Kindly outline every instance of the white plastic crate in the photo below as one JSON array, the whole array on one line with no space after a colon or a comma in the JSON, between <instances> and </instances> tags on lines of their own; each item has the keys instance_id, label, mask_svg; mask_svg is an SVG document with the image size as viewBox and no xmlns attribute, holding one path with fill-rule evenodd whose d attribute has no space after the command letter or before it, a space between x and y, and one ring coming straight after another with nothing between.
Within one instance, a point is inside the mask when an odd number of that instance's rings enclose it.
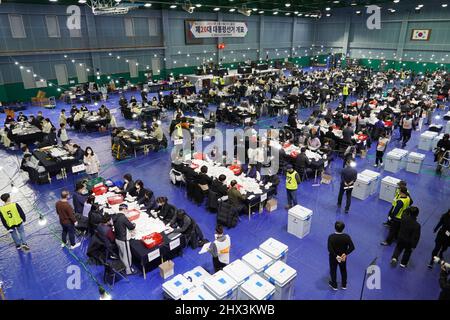
<instances>
[{"instance_id":1,"label":"white plastic crate","mask_svg":"<svg viewBox=\"0 0 450 320\"><path fill-rule=\"evenodd\" d=\"M286 263L287 261L288 246L281 242L273 238L269 238L259 246L259 250L266 254L274 260L280 260Z\"/></svg>"}]
</instances>

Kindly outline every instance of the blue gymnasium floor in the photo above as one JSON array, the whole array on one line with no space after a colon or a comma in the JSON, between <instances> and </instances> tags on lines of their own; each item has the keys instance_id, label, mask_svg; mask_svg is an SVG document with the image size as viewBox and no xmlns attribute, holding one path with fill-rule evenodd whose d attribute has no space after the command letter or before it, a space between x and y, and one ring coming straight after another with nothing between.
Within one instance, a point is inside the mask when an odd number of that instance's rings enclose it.
<instances>
[{"instance_id":1,"label":"blue gymnasium floor","mask_svg":"<svg viewBox=\"0 0 450 320\"><path fill-rule=\"evenodd\" d=\"M286 202L283 178L280 185L278 199L278 210L272 213L255 214L250 222L245 215L236 228L227 231L232 239L231 260L238 259L271 236L289 245L288 264L297 270L298 274L295 285L295 299L359 299L365 269L376 256L381 270L381 290L365 290L364 299L437 299L440 290L438 283L439 269L436 265L432 271L426 268L434 245L434 235L432 231L442 213L448 209L450 192L448 177L438 177L434 175L433 154L428 152L421 175L400 171L396 177L406 180L415 203L420 209L419 221L422 225L422 237L407 269L392 268L389 263L394 247L379 246L388 231L382 225L390 207L389 203L378 199L378 193L363 201L353 198L350 213L346 215L336 207L342 161L338 159L333 164L331 170L333 178L332 184L313 188L312 181L303 182L299 189L298 199L300 204L313 210L311 234L301 240L287 233L287 213L284 209ZM63 188L73 189L74 179L71 175L67 180L41 186L24 185L15 174L16 186L21 186L19 193L14 194L14 199L27 209L28 215L26 227L31 253L27 254L17 251L3 228L0 229L0 279L5 285L5 294L8 299L99 299L97 282L102 283L102 268L86 264L87 241L80 247L72 251L60 248L60 229L54 210L54 204ZM184 209L195 218L208 240L213 238L216 216L188 201L185 196L185 191L171 184L168 177L170 167L169 152L163 151L116 163L110 155L110 137L99 133L81 134L69 131L69 137L83 147L90 145L99 156L102 164L101 176L120 179L124 173L130 172L135 179L139 178L158 195L166 195L172 204ZM335 220L343 220L347 226L345 231L351 235L356 247L348 262L348 290L331 291L328 285L328 269L327 236L332 233ZM157 269L147 273L147 281L140 275L129 277L129 282L121 280L112 288L105 286L114 299L162 299L161 278ZM209 255L199 255L197 250L186 248L183 257L174 258L175 274L183 273L199 265L212 272L212 262ZM17 167L21 158L18 151L7 151L2 149L0 153L2 166L11 178ZM81 289L67 290L67 268L71 265L81 266ZM374 151L373 145L367 158L357 160L357 170L373 169ZM64 107L67 111L71 106L59 103L55 111L42 110L57 125L58 111ZM138 126L138 122L125 121L117 111L116 116L119 126L131 127ZM415 132L406 149L417 151L419 132ZM38 210L47 215L49 222L44 228L38 224ZM279 119L262 119L257 126L264 128L277 123ZM3 174L0 180L1 193L10 191L10 185ZM108 100L108 107L117 109L118 96L114 96ZM299 117L304 120L313 110L300 110ZM24 114L38 113L39 107L30 107ZM381 172L382 177L391 174L380 169L374 169ZM388 149L397 148L397 142L392 142ZM2 113L0 122L5 121ZM92 105L88 108L98 108Z\"/></svg>"}]
</instances>

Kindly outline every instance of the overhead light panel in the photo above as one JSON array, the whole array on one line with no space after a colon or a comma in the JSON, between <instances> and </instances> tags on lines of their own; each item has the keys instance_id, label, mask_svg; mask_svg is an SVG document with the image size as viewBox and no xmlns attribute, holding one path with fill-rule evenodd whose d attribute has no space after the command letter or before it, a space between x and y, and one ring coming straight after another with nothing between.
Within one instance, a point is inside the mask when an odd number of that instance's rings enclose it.
<instances>
[{"instance_id":1,"label":"overhead light panel","mask_svg":"<svg viewBox=\"0 0 450 320\"><path fill-rule=\"evenodd\" d=\"M203 5L199 4L194 5L198 8L199 8Z\"/></svg>"},{"instance_id":2,"label":"overhead light panel","mask_svg":"<svg viewBox=\"0 0 450 320\"><path fill-rule=\"evenodd\" d=\"M441 6L444 8L448 7L448 4L442 4Z\"/></svg>"},{"instance_id":3,"label":"overhead light panel","mask_svg":"<svg viewBox=\"0 0 450 320\"><path fill-rule=\"evenodd\" d=\"M214 11L219 11L220 9L221 8L217 7L212 10Z\"/></svg>"},{"instance_id":4,"label":"overhead light panel","mask_svg":"<svg viewBox=\"0 0 450 320\"><path fill-rule=\"evenodd\" d=\"M265 12L262 10L257 13L262 14Z\"/></svg>"},{"instance_id":5,"label":"overhead light panel","mask_svg":"<svg viewBox=\"0 0 450 320\"><path fill-rule=\"evenodd\" d=\"M272 13L274 14L272 15L277 15L278 13L278 11L276 11Z\"/></svg>"},{"instance_id":6,"label":"overhead light panel","mask_svg":"<svg viewBox=\"0 0 450 320\"><path fill-rule=\"evenodd\" d=\"M234 8L232 8L228 10L230 11L228 12L233 12L237 9Z\"/></svg>"},{"instance_id":7,"label":"overhead light panel","mask_svg":"<svg viewBox=\"0 0 450 320\"><path fill-rule=\"evenodd\" d=\"M286 7L290 7L292 5L290 3L286 3L285 5Z\"/></svg>"},{"instance_id":8,"label":"overhead light panel","mask_svg":"<svg viewBox=\"0 0 450 320\"><path fill-rule=\"evenodd\" d=\"M331 9L332 8L329 7L325 8L326 11L330 11Z\"/></svg>"},{"instance_id":9,"label":"overhead light panel","mask_svg":"<svg viewBox=\"0 0 450 320\"><path fill-rule=\"evenodd\" d=\"M145 2L144 7L148 7L147 8L152 6L152 4L150 3L146 3Z\"/></svg>"},{"instance_id":10,"label":"overhead light panel","mask_svg":"<svg viewBox=\"0 0 450 320\"><path fill-rule=\"evenodd\" d=\"M176 5L171 5L170 8L172 9L174 9L178 6Z\"/></svg>"}]
</instances>

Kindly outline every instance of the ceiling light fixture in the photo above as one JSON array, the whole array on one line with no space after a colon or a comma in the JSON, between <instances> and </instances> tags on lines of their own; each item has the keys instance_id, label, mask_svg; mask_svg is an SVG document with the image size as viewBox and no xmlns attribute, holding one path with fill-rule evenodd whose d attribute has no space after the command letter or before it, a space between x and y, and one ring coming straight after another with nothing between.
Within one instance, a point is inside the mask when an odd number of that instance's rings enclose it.
<instances>
[{"instance_id":1,"label":"ceiling light fixture","mask_svg":"<svg viewBox=\"0 0 450 320\"><path fill-rule=\"evenodd\" d=\"M217 7L212 10L214 11L219 11L220 9L221 8Z\"/></svg>"},{"instance_id":2,"label":"ceiling light fixture","mask_svg":"<svg viewBox=\"0 0 450 320\"><path fill-rule=\"evenodd\" d=\"M285 5L286 7L290 7L292 5L290 3L286 3Z\"/></svg>"},{"instance_id":3,"label":"ceiling light fixture","mask_svg":"<svg viewBox=\"0 0 450 320\"><path fill-rule=\"evenodd\" d=\"M145 2L144 7L150 7L153 5L150 3L146 3Z\"/></svg>"},{"instance_id":4,"label":"ceiling light fixture","mask_svg":"<svg viewBox=\"0 0 450 320\"><path fill-rule=\"evenodd\" d=\"M174 9L178 6L176 5L171 5L170 8L172 9Z\"/></svg>"}]
</instances>

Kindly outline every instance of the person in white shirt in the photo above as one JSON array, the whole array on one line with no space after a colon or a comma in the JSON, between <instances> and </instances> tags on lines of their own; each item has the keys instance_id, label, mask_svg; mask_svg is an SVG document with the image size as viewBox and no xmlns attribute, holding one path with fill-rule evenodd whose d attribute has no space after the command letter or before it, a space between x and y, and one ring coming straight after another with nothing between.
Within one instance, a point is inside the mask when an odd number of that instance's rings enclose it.
<instances>
[{"instance_id":1,"label":"person in white shirt","mask_svg":"<svg viewBox=\"0 0 450 320\"><path fill-rule=\"evenodd\" d=\"M311 137L308 141L308 148L312 151L316 151L321 147L321 143L316 134L315 136Z\"/></svg>"},{"instance_id":2,"label":"person in white shirt","mask_svg":"<svg viewBox=\"0 0 450 320\"><path fill-rule=\"evenodd\" d=\"M98 176L99 171L100 167L100 163L98 158L96 154L95 155L91 147L87 147L85 150L83 161L85 165L86 169L86 173L92 178L94 178Z\"/></svg>"},{"instance_id":3,"label":"person in white shirt","mask_svg":"<svg viewBox=\"0 0 450 320\"><path fill-rule=\"evenodd\" d=\"M49 134L51 130L52 126L52 125L49 119L45 119L43 122L42 132L45 134Z\"/></svg>"},{"instance_id":4,"label":"person in white shirt","mask_svg":"<svg viewBox=\"0 0 450 320\"><path fill-rule=\"evenodd\" d=\"M229 235L224 234L222 226L218 225L216 228L215 239L211 244L208 250L211 254L213 258L213 263L215 272L222 270L225 266L229 264L230 260L231 239L230 239Z\"/></svg>"},{"instance_id":5,"label":"person in white shirt","mask_svg":"<svg viewBox=\"0 0 450 320\"><path fill-rule=\"evenodd\" d=\"M60 126L60 128L58 132L58 136L60 139L63 146L67 144L70 140L68 137L66 129L66 125L63 123L61 123Z\"/></svg>"},{"instance_id":6,"label":"person in white shirt","mask_svg":"<svg viewBox=\"0 0 450 320\"><path fill-rule=\"evenodd\" d=\"M380 137L378 141L376 155L376 161L374 167L378 167L378 165L384 166L383 165L383 159L384 153L388 144L389 140L386 135L387 134L383 132Z\"/></svg>"}]
</instances>

